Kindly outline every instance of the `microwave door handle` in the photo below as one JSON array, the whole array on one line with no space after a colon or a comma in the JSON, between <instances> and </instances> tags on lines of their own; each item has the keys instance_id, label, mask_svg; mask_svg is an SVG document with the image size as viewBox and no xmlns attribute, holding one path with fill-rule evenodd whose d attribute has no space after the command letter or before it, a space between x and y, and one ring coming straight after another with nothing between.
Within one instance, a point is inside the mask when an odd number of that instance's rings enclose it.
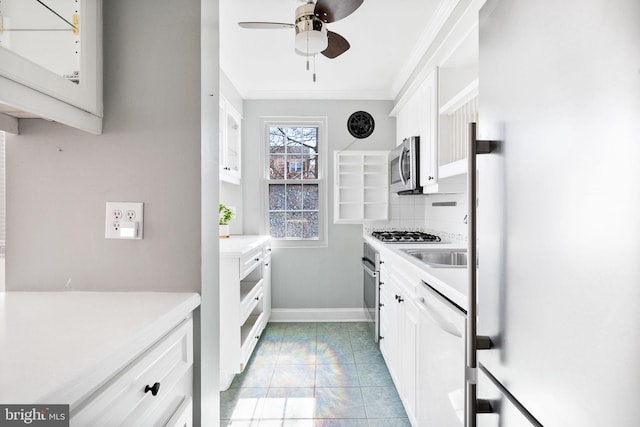
<instances>
[{"instance_id":1,"label":"microwave door handle","mask_svg":"<svg viewBox=\"0 0 640 427\"><path fill-rule=\"evenodd\" d=\"M404 160L406 153L406 149L403 148L400 156L399 163L398 168L399 166L399 174L401 179L404 186L406 186L407 182L407 180L405 177L403 165L404 165Z\"/></svg>"}]
</instances>

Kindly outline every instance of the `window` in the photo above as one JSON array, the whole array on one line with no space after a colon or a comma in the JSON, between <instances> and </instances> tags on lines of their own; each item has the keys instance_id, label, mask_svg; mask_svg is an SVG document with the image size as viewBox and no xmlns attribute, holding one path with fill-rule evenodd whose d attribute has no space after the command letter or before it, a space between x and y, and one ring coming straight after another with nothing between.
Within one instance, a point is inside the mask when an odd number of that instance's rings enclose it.
<instances>
[{"instance_id":1,"label":"window","mask_svg":"<svg viewBox=\"0 0 640 427\"><path fill-rule=\"evenodd\" d=\"M325 212L324 175L326 143L324 137L326 126L326 119L310 119L306 120L263 120L264 125L266 158L264 163L266 168L266 217L267 227L272 238L282 241L291 246L316 246L325 244Z\"/></svg>"}]
</instances>

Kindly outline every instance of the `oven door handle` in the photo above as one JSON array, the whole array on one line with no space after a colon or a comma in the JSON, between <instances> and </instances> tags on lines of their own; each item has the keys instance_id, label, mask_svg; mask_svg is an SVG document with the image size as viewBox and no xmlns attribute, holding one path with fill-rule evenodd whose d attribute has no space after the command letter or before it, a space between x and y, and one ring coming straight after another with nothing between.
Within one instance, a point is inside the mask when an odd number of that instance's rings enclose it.
<instances>
[{"instance_id":1,"label":"oven door handle","mask_svg":"<svg viewBox=\"0 0 640 427\"><path fill-rule=\"evenodd\" d=\"M365 272L369 275L374 278L377 277L377 272L370 268L368 264L370 263L364 258L363 259L362 265Z\"/></svg>"},{"instance_id":2,"label":"oven door handle","mask_svg":"<svg viewBox=\"0 0 640 427\"><path fill-rule=\"evenodd\" d=\"M424 298L415 298L414 302L418 309L422 312L438 326L442 330L457 337L462 338L462 333L458 330L454 324L450 322L441 314L434 308L428 304L426 302Z\"/></svg>"}]
</instances>

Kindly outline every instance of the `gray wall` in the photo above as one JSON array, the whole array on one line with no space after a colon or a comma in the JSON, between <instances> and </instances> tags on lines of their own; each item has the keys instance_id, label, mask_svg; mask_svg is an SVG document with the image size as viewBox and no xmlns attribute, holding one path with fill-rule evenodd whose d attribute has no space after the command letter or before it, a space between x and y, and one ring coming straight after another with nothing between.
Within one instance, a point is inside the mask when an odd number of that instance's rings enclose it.
<instances>
[{"instance_id":1,"label":"gray wall","mask_svg":"<svg viewBox=\"0 0 640 427\"><path fill-rule=\"evenodd\" d=\"M7 290L140 290L199 291L201 254L200 147L201 135L200 0L175 2L144 0L110 0L104 2L104 126L102 136L95 136L51 122L37 119L21 121L21 136L7 135ZM145 203L144 239L140 241L104 240L105 201L140 201Z\"/></svg>"},{"instance_id":2,"label":"gray wall","mask_svg":"<svg viewBox=\"0 0 640 427\"><path fill-rule=\"evenodd\" d=\"M261 129L259 122L260 118L266 116L326 116L328 120L328 191L328 247L296 249L273 249L272 288L272 308L353 308L362 306L362 272L361 268L362 236L362 225L333 225L333 151L344 149L355 140L347 131L346 124L348 118L354 111L365 110L372 114L375 120L375 131L370 137L357 141L350 146L349 150L389 150L395 145L395 119L388 117L393 105L392 101L279 101L245 100L243 128L243 180L244 234L268 234L268 230L263 229L263 208L260 203L263 186L260 158Z\"/></svg>"}]
</instances>

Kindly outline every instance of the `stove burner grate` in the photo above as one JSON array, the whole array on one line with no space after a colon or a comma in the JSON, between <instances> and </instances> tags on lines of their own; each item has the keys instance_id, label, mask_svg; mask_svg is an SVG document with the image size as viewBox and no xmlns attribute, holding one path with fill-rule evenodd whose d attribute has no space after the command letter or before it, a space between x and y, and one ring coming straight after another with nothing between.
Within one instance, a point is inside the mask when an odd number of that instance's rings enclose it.
<instances>
[{"instance_id":1,"label":"stove burner grate","mask_svg":"<svg viewBox=\"0 0 640 427\"><path fill-rule=\"evenodd\" d=\"M374 231L371 236L385 243L402 243L441 242L441 237L427 233L415 231Z\"/></svg>"}]
</instances>

